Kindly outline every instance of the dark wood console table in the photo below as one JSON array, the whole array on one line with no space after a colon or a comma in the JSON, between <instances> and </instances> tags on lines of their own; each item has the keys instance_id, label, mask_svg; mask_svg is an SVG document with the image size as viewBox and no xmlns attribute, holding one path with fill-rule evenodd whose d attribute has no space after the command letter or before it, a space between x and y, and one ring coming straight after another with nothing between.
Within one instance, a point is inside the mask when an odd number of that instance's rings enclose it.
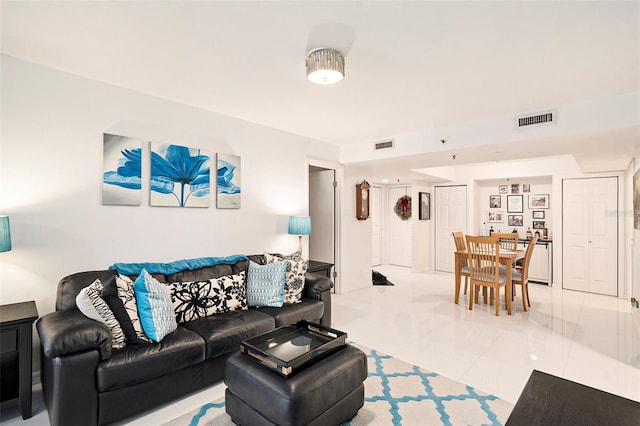
<instances>
[{"instance_id":1,"label":"dark wood console table","mask_svg":"<svg viewBox=\"0 0 640 426\"><path fill-rule=\"evenodd\" d=\"M331 272L333 265L332 263L321 262L312 260L309 259L307 272L309 272L328 277L332 279Z\"/></svg>"},{"instance_id":2,"label":"dark wood console table","mask_svg":"<svg viewBox=\"0 0 640 426\"><path fill-rule=\"evenodd\" d=\"M533 426L551 425L556 426L600 426L605 425L628 426L635 426L640 425L640 403L629 399L542 372L534 370L530 377L505 425L508 426L518 426L522 425Z\"/></svg>"},{"instance_id":3,"label":"dark wood console table","mask_svg":"<svg viewBox=\"0 0 640 426\"><path fill-rule=\"evenodd\" d=\"M0 368L2 401L19 397L19 406L23 420L32 417L32 331L33 323L38 317L36 305L34 301L0 305L0 331L1 335L0 348L1 364Z\"/></svg>"}]
</instances>

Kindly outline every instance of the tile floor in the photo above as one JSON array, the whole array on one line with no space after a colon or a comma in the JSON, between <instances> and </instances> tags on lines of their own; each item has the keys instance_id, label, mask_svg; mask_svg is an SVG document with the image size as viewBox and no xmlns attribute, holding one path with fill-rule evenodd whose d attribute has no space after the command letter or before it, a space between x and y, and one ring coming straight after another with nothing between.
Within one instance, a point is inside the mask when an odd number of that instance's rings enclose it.
<instances>
[{"instance_id":1,"label":"tile floor","mask_svg":"<svg viewBox=\"0 0 640 426\"><path fill-rule=\"evenodd\" d=\"M498 318L487 305L477 305L472 312L467 309L467 297L461 295L460 306L453 303L453 275L448 273L412 273L409 269L385 265L375 269L387 276L396 286L374 286L347 294L333 296L333 327L348 332L351 340L444 375L515 403L532 370L537 369L635 400L640 402L640 335L631 317L630 302L616 298L563 290L558 287L530 284L532 306L527 313L523 312L520 297L515 298L513 316L507 316L503 310ZM224 395L224 384L218 384L119 424L126 425L158 425L191 411ZM48 425L48 418L42 400L40 385L34 386L34 417L23 422L13 401L1 405L0 424L5 425Z\"/></svg>"}]
</instances>

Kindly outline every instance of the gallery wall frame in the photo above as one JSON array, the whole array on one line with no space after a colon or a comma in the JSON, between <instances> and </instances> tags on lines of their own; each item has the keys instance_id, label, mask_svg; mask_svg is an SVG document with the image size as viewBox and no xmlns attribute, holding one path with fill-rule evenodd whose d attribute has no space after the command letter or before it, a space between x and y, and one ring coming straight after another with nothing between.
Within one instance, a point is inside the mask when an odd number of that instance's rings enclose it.
<instances>
[{"instance_id":1,"label":"gallery wall frame","mask_svg":"<svg viewBox=\"0 0 640 426\"><path fill-rule=\"evenodd\" d=\"M545 221L533 221L533 228L536 229L544 229L545 227Z\"/></svg>"},{"instance_id":2,"label":"gallery wall frame","mask_svg":"<svg viewBox=\"0 0 640 426\"><path fill-rule=\"evenodd\" d=\"M507 213L523 213L524 209L523 202L523 195L507 195Z\"/></svg>"},{"instance_id":3,"label":"gallery wall frame","mask_svg":"<svg viewBox=\"0 0 640 426\"><path fill-rule=\"evenodd\" d=\"M500 185L499 188L499 193L502 194L507 194L508 190L508 189L507 185Z\"/></svg>"},{"instance_id":4,"label":"gallery wall frame","mask_svg":"<svg viewBox=\"0 0 640 426\"><path fill-rule=\"evenodd\" d=\"M508 215L508 226L523 226L523 215Z\"/></svg>"},{"instance_id":5,"label":"gallery wall frame","mask_svg":"<svg viewBox=\"0 0 640 426\"><path fill-rule=\"evenodd\" d=\"M501 202L502 198L501 195L490 195L489 200L489 207L492 208L501 208Z\"/></svg>"},{"instance_id":6,"label":"gallery wall frame","mask_svg":"<svg viewBox=\"0 0 640 426\"><path fill-rule=\"evenodd\" d=\"M545 212L543 211L534 211L536 210L532 211L532 218L535 219L545 219Z\"/></svg>"},{"instance_id":7,"label":"gallery wall frame","mask_svg":"<svg viewBox=\"0 0 640 426\"><path fill-rule=\"evenodd\" d=\"M549 209L549 194L529 194L529 209Z\"/></svg>"},{"instance_id":8,"label":"gallery wall frame","mask_svg":"<svg viewBox=\"0 0 640 426\"><path fill-rule=\"evenodd\" d=\"M500 223L504 222L504 212L502 211L488 210L486 216L486 222L489 223Z\"/></svg>"}]
</instances>

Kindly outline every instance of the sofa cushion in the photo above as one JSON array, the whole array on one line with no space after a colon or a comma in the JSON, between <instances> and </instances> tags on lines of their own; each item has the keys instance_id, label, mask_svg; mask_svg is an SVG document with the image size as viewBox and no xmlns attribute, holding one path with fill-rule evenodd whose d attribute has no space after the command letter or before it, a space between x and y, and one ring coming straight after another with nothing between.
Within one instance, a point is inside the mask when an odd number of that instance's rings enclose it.
<instances>
[{"instance_id":1,"label":"sofa cushion","mask_svg":"<svg viewBox=\"0 0 640 426\"><path fill-rule=\"evenodd\" d=\"M100 362L97 369L97 385L100 392L108 391L122 388L175 372L186 367L198 364L204 361L205 348L203 340L199 335L179 326L176 331L166 336L161 342L141 345L130 345L118 350L113 351L111 358L105 361Z\"/></svg>"},{"instance_id":2,"label":"sofa cushion","mask_svg":"<svg viewBox=\"0 0 640 426\"><path fill-rule=\"evenodd\" d=\"M180 323L188 322L209 316L230 311L247 309L247 303L245 277L245 272L243 271L237 274L214 278L205 281L181 282L166 284L170 292L176 319Z\"/></svg>"},{"instance_id":3,"label":"sofa cushion","mask_svg":"<svg viewBox=\"0 0 640 426\"><path fill-rule=\"evenodd\" d=\"M81 312L87 317L104 324L109 328L112 336L112 345L114 349L118 349L124 347L126 343L125 335L115 316L103 298L103 286L100 280L96 279L92 284L80 290L76 298L76 304Z\"/></svg>"},{"instance_id":4,"label":"sofa cushion","mask_svg":"<svg viewBox=\"0 0 640 426\"><path fill-rule=\"evenodd\" d=\"M265 253L264 255L266 264L269 264L284 260L288 263L285 276L284 303L287 304L293 304L298 303L302 300L302 296L305 280L305 276L308 266L308 261L303 259L300 252L296 252L290 255L284 255Z\"/></svg>"},{"instance_id":5,"label":"sofa cushion","mask_svg":"<svg viewBox=\"0 0 640 426\"><path fill-rule=\"evenodd\" d=\"M143 269L139 277L135 280L134 287L139 316L145 334L154 342L159 342L168 334L174 331L177 327L171 296L167 287L159 282Z\"/></svg>"},{"instance_id":6,"label":"sofa cushion","mask_svg":"<svg viewBox=\"0 0 640 426\"><path fill-rule=\"evenodd\" d=\"M209 316L201 319L180 325L196 333L206 340L206 358L211 359L234 352L239 351L240 343L244 340L264 333L275 329L275 322L273 317L252 309L251 310L235 311L228 312L222 315Z\"/></svg>"},{"instance_id":7,"label":"sofa cushion","mask_svg":"<svg viewBox=\"0 0 640 426\"><path fill-rule=\"evenodd\" d=\"M324 312L324 303L319 300L314 300L307 298L302 301L303 302L291 305L285 305L281 308L264 307L255 309L262 313L267 314L274 318L276 327L284 326L297 323L302 320L318 323L322 317Z\"/></svg>"},{"instance_id":8,"label":"sofa cushion","mask_svg":"<svg viewBox=\"0 0 640 426\"><path fill-rule=\"evenodd\" d=\"M139 320L133 281L128 277L121 275L117 275L115 280L110 280L104 287L103 296L109 307L113 312L121 327L125 335L127 344L148 343L152 341L145 335Z\"/></svg>"},{"instance_id":9,"label":"sofa cushion","mask_svg":"<svg viewBox=\"0 0 640 426\"><path fill-rule=\"evenodd\" d=\"M284 302L284 287L287 262L281 261L266 265L260 265L250 261L247 276L247 297L249 306L262 306L281 307Z\"/></svg>"}]
</instances>

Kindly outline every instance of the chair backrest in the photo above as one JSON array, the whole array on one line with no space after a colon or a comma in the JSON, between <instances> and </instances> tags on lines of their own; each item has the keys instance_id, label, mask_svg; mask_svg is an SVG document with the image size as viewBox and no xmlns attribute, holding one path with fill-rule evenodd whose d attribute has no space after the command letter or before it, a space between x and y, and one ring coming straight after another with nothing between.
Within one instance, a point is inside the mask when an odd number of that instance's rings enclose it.
<instances>
[{"instance_id":1,"label":"chair backrest","mask_svg":"<svg viewBox=\"0 0 640 426\"><path fill-rule=\"evenodd\" d=\"M518 233L495 233L495 232L491 235L497 236L499 240L500 246L503 250L517 251L518 239L519 238Z\"/></svg>"},{"instance_id":2,"label":"chair backrest","mask_svg":"<svg viewBox=\"0 0 640 426\"><path fill-rule=\"evenodd\" d=\"M499 239L495 234L489 237L479 236L466 236L470 274L471 281L476 281L490 283L498 283L500 280L500 269L499 254L500 250Z\"/></svg>"},{"instance_id":3,"label":"chair backrest","mask_svg":"<svg viewBox=\"0 0 640 426\"><path fill-rule=\"evenodd\" d=\"M538 239L538 237L534 235L527 243L527 247L524 258L522 264L522 269L521 274L522 278L522 282L528 281L528 272L529 266L531 259L532 253Z\"/></svg>"},{"instance_id":4,"label":"chair backrest","mask_svg":"<svg viewBox=\"0 0 640 426\"><path fill-rule=\"evenodd\" d=\"M462 232L458 231L457 231L452 232L452 233L457 251L466 250L466 245L464 236Z\"/></svg>"}]
</instances>

